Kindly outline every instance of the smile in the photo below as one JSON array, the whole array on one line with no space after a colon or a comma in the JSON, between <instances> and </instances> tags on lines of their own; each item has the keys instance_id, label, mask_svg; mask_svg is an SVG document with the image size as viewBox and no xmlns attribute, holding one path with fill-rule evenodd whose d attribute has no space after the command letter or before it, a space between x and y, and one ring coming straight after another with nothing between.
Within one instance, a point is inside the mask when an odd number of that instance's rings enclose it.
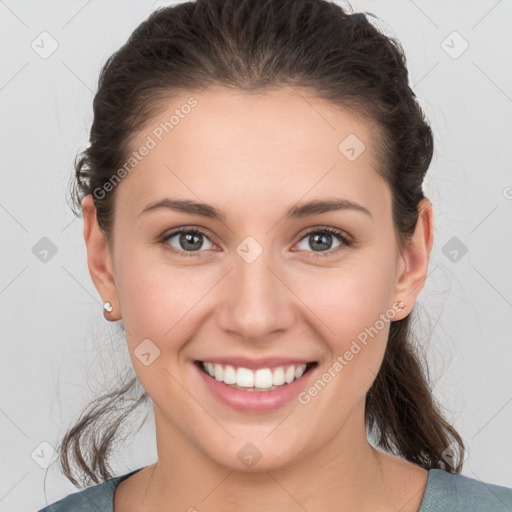
<instances>
[{"instance_id":1,"label":"smile","mask_svg":"<svg viewBox=\"0 0 512 512\"><path fill-rule=\"evenodd\" d=\"M199 361L202 370L216 380L230 386L234 389L239 389L245 391L269 391L274 390L291 383L299 378L312 366L316 364L314 362L298 365L293 364L283 365L273 368L260 368L256 370L252 370L244 367L238 367L205 361Z\"/></svg>"},{"instance_id":2,"label":"smile","mask_svg":"<svg viewBox=\"0 0 512 512\"><path fill-rule=\"evenodd\" d=\"M260 413L267 413L278 409L288 403L293 402L299 393L314 379L318 369L318 362L290 361L286 363L282 360L269 360L265 363L238 359L226 364L220 361L194 361L194 365L197 369L200 379L204 382L206 392L227 406L243 412Z\"/></svg>"}]
</instances>

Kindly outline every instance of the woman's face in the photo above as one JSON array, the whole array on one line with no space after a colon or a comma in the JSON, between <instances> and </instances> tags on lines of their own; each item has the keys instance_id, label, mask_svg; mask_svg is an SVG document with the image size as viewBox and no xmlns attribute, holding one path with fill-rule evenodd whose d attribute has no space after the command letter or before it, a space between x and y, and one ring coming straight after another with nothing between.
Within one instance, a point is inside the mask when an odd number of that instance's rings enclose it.
<instances>
[{"instance_id":1,"label":"woman's face","mask_svg":"<svg viewBox=\"0 0 512 512\"><path fill-rule=\"evenodd\" d=\"M390 321L406 317L423 283L418 276L427 268L419 242L408 266L421 269L411 278L407 273L407 253L400 252L393 225L390 188L375 170L380 163L375 134L369 123L302 90L283 89L258 95L212 90L175 99L131 142L141 161L117 184L113 247L105 262L113 280L95 278L103 299L114 303L113 319L123 318L130 355L138 378L154 403L159 453L183 453L243 471L284 468L326 450L358 449L365 440L364 400L383 360ZM205 204L187 212L185 207L150 207L163 200ZM304 207L311 202L339 201L344 208ZM199 362L211 362L216 376L207 375ZM308 362L306 373L291 382L293 372ZM402 312L395 304L402 300L408 305ZM236 380L241 390L223 382Z\"/></svg>"}]
</instances>

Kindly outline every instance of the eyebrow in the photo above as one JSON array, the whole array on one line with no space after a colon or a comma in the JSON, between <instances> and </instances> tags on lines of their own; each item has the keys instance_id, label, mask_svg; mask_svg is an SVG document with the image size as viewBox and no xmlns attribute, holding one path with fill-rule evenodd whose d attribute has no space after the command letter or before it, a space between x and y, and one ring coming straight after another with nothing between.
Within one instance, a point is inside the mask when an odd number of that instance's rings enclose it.
<instances>
[{"instance_id":1,"label":"eyebrow","mask_svg":"<svg viewBox=\"0 0 512 512\"><path fill-rule=\"evenodd\" d=\"M357 203L344 199L331 199L327 200L314 200L309 202L296 205L290 208L284 216L288 219L295 219L322 214L334 211L347 210L351 210L361 212L372 218L372 214L368 209ZM149 204L137 215L140 216L148 212L163 208L200 216L224 222L226 221L226 217L224 213L218 209L208 204L187 200L182 200L166 198Z\"/></svg>"}]
</instances>

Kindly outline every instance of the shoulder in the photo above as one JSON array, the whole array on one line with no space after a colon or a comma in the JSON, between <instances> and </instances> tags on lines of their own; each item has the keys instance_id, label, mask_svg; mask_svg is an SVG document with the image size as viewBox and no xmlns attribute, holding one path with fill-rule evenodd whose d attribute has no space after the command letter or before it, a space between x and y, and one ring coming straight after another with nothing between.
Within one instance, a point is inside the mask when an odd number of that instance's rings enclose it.
<instances>
[{"instance_id":1,"label":"shoulder","mask_svg":"<svg viewBox=\"0 0 512 512\"><path fill-rule=\"evenodd\" d=\"M438 469L430 469L427 485L422 503L418 512L435 512L439 511L448 512L512 512L512 488L491 484L459 474L454 474Z\"/></svg>"},{"instance_id":2,"label":"shoulder","mask_svg":"<svg viewBox=\"0 0 512 512\"><path fill-rule=\"evenodd\" d=\"M113 501L114 491L121 481L127 478L141 469L141 468L120 476L114 477L99 484L94 485L82 490L71 494L39 510L38 512L113 512Z\"/></svg>"}]
</instances>

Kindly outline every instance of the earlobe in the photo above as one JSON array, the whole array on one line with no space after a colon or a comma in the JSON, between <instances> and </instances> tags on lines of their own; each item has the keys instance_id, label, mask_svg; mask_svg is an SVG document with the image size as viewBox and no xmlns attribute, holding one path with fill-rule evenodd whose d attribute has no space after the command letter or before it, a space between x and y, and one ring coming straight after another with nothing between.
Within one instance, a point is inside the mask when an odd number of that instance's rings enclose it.
<instances>
[{"instance_id":1,"label":"earlobe","mask_svg":"<svg viewBox=\"0 0 512 512\"><path fill-rule=\"evenodd\" d=\"M415 230L410 240L402 250L400 255L403 259L405 268L398 279L396 283L394 294L394 302L398 302L403 301L407 306L403 311L397 315L397 320L403 318L409 314L419 294L423 288L428 272L428 264L433 242L433 213L431 204L426 198L421 200L418 206L418 216Z\"/></svg>"},{"instance_id":2,"label":"earlobe","mask_svg":"<svg viewBox=\"0 0 512 512\"><path fill-rule=\"evenodd\" d=\"M106 318L113 321L121 318L115 318L116 312L120 312L119 304L113 271L112 258L106 237L97 222L96 211L92 195L89 194L82 199L82 208L84 224L83 233L87 251L87 261L90 274L94 284L101 298L101 303L108 302L112 305L112 313L105 309Z\"/></svg>"}]
</instances>

